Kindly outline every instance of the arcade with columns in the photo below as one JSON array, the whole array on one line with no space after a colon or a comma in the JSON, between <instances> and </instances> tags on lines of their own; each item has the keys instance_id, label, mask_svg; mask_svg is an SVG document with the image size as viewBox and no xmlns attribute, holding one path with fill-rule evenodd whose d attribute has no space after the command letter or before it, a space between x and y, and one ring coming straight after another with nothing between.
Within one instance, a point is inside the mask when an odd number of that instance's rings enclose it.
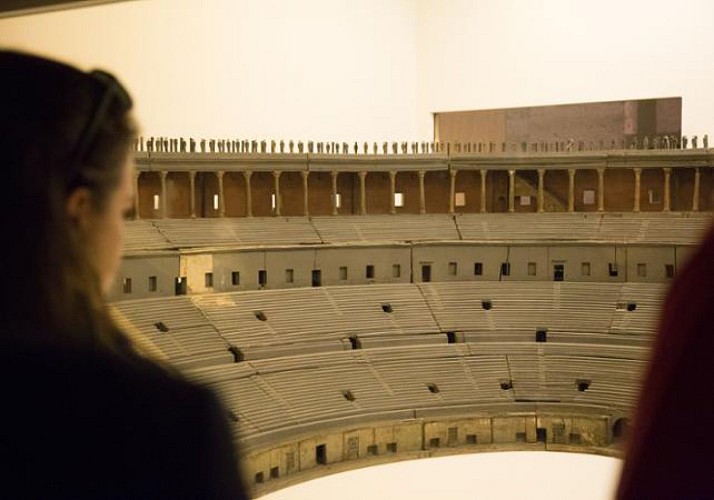
<instances>
[{"instance_id":1,"label":"arcade with columns","mask_svg":"<svg viewBox=\"0 0 714 500\"><path fill-rule=\"evenodd\" d=\"M469 153L429 152L424 153L364 154L325 154L317 153L136 151L135 217L139 219L224 217L309 216L387 214L530 212L631 212L710 211L714 209L714 149L624 150L557 152L531 152Z\"/></svg>"}]
</instances>

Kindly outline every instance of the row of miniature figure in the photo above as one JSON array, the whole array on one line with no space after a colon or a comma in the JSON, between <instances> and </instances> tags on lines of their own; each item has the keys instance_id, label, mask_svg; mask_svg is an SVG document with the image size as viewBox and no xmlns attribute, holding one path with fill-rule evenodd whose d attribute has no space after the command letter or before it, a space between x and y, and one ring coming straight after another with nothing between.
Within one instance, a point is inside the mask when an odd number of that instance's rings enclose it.
<instances>
[{"instance_id":1,"label":"row of miniature figure","mask_svg":"<svg viewBox=\"0 0 714 500\"><path fill-rule=\"evenodd\" d=\"M361 154L404 155L447 153L453 154L468 153L545 152L566 152L633 149L699 149L699 141L696 135L689 140L687 136L664 135L651 138L645 136L641 142L636 136L628 144L623 138L619 143L613 139L608 145L602 139L598 143L572 139L558 142L547 142L543 141L514 143L480 142L476 143L466 142L383 142L380 147L376 141L371 144L364 142L361 148ZM154 137L139 137L135 143L135 150L143 152L215 153L225 153L248 154L252 153L271 154L289 153L331 154L360 154L360 146L356 141L351 145L346 142L283 141L212 139L206 139ZM708 149L708 134L702 137L702 148Z\"/></svg>"}]
</instances>

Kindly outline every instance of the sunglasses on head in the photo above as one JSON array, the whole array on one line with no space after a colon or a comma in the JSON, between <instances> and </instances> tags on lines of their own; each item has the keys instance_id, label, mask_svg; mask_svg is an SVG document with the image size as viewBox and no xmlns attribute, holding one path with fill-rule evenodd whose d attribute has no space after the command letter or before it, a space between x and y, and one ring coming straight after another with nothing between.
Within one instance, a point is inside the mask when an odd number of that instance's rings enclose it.
<instances>
[{"instance_id":1,"label":"sunglasses on head","mask_svg":"<svg viewBox=\"0 0 714 500\"><path fill-rule=\"evenodd\" d=\"M71 178L79 177L79 171L95 140L98 132L103 122L112 103L115 101L119 102L122 107L128 111L134 103L126 90L111 73L100 70L93 70L87 74L102 86L103 90L102 94L88 119L72 156L71 169L76 171L72 173Z\"/></svg>"}]
</instances>

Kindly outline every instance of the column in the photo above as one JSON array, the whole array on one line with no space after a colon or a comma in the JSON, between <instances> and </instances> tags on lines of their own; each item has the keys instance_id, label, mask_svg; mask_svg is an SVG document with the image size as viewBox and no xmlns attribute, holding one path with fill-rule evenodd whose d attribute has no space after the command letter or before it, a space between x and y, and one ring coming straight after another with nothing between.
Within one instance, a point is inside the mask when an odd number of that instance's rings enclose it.
<instances>
[{"instance_id":1,"label":"column","mask_svg":"<svg viewBox=\"0 0 714 500\"><path fill-rule=\"evenodd\" d=\"M544 212L545 207L544 200L544 183L545 169L537 169L538 177L538 185L537 190L538 188L537 199L537 212L541 213Z\"/></svg>"},{"instance_id":2,"label":"column","mask_svg":"<svg viewBox=\"0 0 714 500\"><path fill-rule=\"evenodd\" d=\"M598 212L604 212L605 191L604 178L605 172L605 168L597 168L598 180Z\"/></svg>"},{"instance_id":3,"label":"column","mask_svg":"<svg viewBox=\"0 0 714 500\"><path fill-rule=\"evenodd\" d=\"M135 171L134 174L134 219L139 221L140 217L140 210L139 187L139 182L140 172Z\"/></svg>"},{"instance_id":4,"label":"column","mask_svg":"<svg viewBox=\"0 0 714 500\"><path fill-rule=\"evenodd\" d=\"M168 173L167 171L160 171L161 185L161 218L167 218L168 213L167 208L168 207L167 202L167 187L166 180Z\"/></svg>"},{"instance_id":5,"label":"column","mask_svg":"<svg viewBox=\"0 0 714 500\"><path fill-rule=\"evenodd\" d=\"M189 174L190 203L190 218L196 218L196 208L195 187L195 183L196 171L190 171Z\"/></svg>"},{"instance_id":6,"label":"column","mask_svg":"<svg viewBox=\"0 0 714 500\"><path fill-rule=\"evenodd\" d=\"M303 215L307 218L309 215L309 203L308 180L309 172L310 171L306 170L301 171L303 192Z\"/></svg>"},{"instance_id":7,"label":"column","mask_svg":"<svg viewBox=\"0 0 714 500\"><path fill-rule=\"evenodd\" d=\"M338 171L331 171L332 191L331 201L332 207L332 215L338 215L337 197L338 193L337 189Z\"/></svg>"},{"instance_id":8,"label":"column","mask_svg":"<svg viewBox=\"0 0 714 500\"><path fill-rule=\"evenodd\" d=\"M635 176L635 180L634 203L633 212L640 212L640 199L641 177L641 168L635 168L633 169Z\"/></svg>"},{"instance_id":9,"label":"column","mask_svg":"<svg viewBox=\"0 0 714 500\"><path fill-rule=\"evenodd\" d=\"M367 212L366 207L366 181L367 171L361 171L358 173L360 184L360 215L366 215Z\"/></svg>"},{"instance_id":10,"label":"column","mask_svg":"<svg viewBox=\"0 0 714 500\"><path fill-rule=\"evenodd\" d=\"M243 173L245 181L246 187L246 217L252 217L252 196L251 181L252 171L244 171Z\"/></svg>"},{"instance_id":11,"label":"column","mask_svg":"<svg viewBox=\"0 0 714 500\"><path fill-rule=\"evenodd\" d=\"M700 207L700 178L701 176L699 168L695 168L694 186L693 195L692 207L692 211L699 211Z\"/></svg>"},{"instance_id":12,"label":"column","mask_svg":"<svg viewBox=\"0 0 714 500\"><path fill-rule=\"evenodd\" d=\"M663 211L668 213L671 209L671 192L670 188L671 174L671 168L664 168L664 190Z\"/></svg>"},{"instance_id":13,"label":"column","mask_svg":"<svg viewBox=\"0 0 714 500\"><path fill-rule=\"evenodd\" d=\"M225 217L225 209L224 190L223 181L224 175L224 171L217 171L216 174L218 182L218 214L221 218Z\"/></svg>"},{"instance_id":14,"label":"column","mask_svg":"<svg viewBox=\"0 0 714 500\"><path fill-rule=\"evenodd\" d=\"M509 181L508 190L508 212L512 214L515 210L515 170L508 170Z\"/></svg>"},{"instance_id":15,"label":"column","mask_svg":"<svg viewBox=\"0 0 714 500\"><path fill-rule=\"evenodd\" d=\"M480 194L480 212L485 214L486 210L486 193L487 169L481 169L480 172L481 177Z\"/></svg>"},{"instance_id":16,"label":"column","mask_svg":"<svg viewBox=\"0 0 714 500\"><path fill-rule=\"evenodd\" d=\"M395 198L396 174L398 173L395 171L389 171L390 185L390 214L396 214Z\"/></svg>"},{"instance_id":17,"label":"column","mask_svg":"<svg viewBox=\"0 0 714 500\"><path fill-rule=\"evenodd\" d=\"M274 214L276 216L281 216L281 206L280 187L279 180L281 172L279 171L274 171L272 172L274 179L275 205L275 209Z\"/></svg>"},{"instance_id":18,"label":"column","mask_svg":"<svg viewBox=\"0 0 714 500\"><path fill-rule=\"evenodd\" d=\"M425 183L424 185L425 177L425 171L421 170L418 172L419 186L419 214L426 214L425 203Z\"/></svg>"},{"instance_id":19,"label":"column","mask_svg":"<svg viewBox=\"0 0 714 500\"><path fill-rule=\"evenodd\" d=\"M456 177L458 171L455 169L450 169L450 177L449 200L449 213L454 214L455 183Z\"/></svg>"},{"instance_id":20,"label":"column","mask_svg":"<svg viewBox=\"0 0 714 500\"><path fill-rule=\"evenodd\" d=\"M576 170L571 168L572 169L568 169L569 182L568 189L568 212L574 212L575 208L575 180Z\"/></svg>"}]
</instances>

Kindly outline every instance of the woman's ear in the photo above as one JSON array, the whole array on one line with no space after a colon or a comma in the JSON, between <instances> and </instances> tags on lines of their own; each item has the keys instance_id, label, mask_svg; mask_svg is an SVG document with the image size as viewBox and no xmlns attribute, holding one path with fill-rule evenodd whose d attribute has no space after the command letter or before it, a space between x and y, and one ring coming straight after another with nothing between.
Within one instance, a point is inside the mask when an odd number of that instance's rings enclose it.
<instances>
[{"instance_id":1,"label":"woman's ear","mask_svg":"<svg viewBox=\"0 0 714 500\"><path fill-rule=\"evenodd\" d=\"M66 206L67 216L80 228L87 229L90 223L90 219L93 211L92 204L92 199L91 192L85 187L79 187L72 191L67 199Z\"/></svg>"}]
</instances>

